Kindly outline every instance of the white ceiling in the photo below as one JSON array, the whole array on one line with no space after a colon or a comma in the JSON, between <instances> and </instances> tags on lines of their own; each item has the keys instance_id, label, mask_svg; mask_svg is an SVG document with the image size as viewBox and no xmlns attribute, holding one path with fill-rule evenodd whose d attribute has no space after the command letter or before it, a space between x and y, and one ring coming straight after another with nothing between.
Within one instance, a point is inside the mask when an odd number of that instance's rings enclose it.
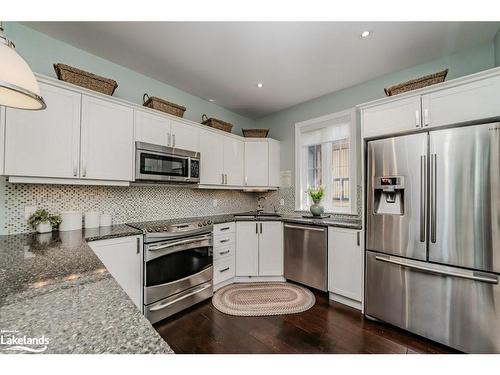
<instances>
[{"instance_id":1,"label":"white ceiling","mask_svg":"<svg viewBox=\"0 0 500 375\"><path fill-rule=\"evenodd\" d=\"M46 34L202 98L214 98L219 105L250 118L257 118L328 93L444 56L459 50L490 41L500 27L500 23L472 22L318 22L314 23L302 22L265 23L260 22L37 22L26 25ZM358 36L365 29L373 32L369 38L362 39ZM260 89L256 87L256 82L264 82L264 87Z\"/></svg>"}]
</instances>

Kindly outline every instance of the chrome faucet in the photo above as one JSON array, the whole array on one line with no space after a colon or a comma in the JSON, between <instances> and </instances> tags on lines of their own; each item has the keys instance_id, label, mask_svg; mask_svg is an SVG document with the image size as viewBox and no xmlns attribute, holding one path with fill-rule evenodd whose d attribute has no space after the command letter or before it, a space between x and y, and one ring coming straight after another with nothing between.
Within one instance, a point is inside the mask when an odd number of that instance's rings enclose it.
<instances>
[{"instance_id":1,"label":"chrome faucet","mask_svg":"<svg viewBox=\"0 0 500 375\"><path fill-rule=\"evenodd\" d=\"M265 196L259 196L258 198L258 202L257 211L260 212L264 211L264 207L262 205L261 201L264 200L265 202L266 198Z\"/></svg>"}]
</instances>

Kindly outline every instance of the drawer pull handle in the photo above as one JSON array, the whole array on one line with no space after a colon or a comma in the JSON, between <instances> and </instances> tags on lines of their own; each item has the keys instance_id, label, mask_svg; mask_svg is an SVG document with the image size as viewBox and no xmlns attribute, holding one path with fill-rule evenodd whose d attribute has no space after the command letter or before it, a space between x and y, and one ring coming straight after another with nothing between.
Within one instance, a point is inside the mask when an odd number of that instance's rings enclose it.
<instances>
[{"instance_id":1,"label":"drawer pull handle","mask_svg":"<svg viewBox=\"0 0 500 375\"><path fill-rule=\"evenodd\" d=\"M227 250L225 251L219 252L220 255L224 255L229 253L230 251L231 250Z\"/></svg>"},{"instance_id":2,"label":"drawer pull handle","mask_svg":"<svg viewBox=\"0 0 500 375\"><path fill-rule=\"evenodd\" d=\"M220 243L225 243L230 241L230 239L223 239L225 240L220 240Z\"/></svg>"},{"instance_id":3,"label":"drawer pull handle","mask_svg":"<svg viewBox=\"0 0 500 375\"><path fill-rule=\"evenodd\" d=\"M231 268L230 267L226 267L226 268L220 270L219 272L222 273L227 271Z\"/></svg>"},{"instance_id":4,"label":"drawer pull handle","mask_svg":"<svg viewBox=\"0 0 500 375\"><path fill-rule=\"evenodd\" d=\"M219 229L222 231L228 230L231 228L229 227L224 227Z\"/></svg>"}]
</instances>

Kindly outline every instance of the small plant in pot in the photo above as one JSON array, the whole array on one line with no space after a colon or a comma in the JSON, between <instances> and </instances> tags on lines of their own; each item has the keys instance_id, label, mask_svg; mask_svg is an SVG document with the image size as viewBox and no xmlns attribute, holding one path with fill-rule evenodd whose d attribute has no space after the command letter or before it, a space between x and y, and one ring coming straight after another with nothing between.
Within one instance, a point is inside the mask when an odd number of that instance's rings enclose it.
<instances>
[{"instance_id":1,"label":"small plant in pot","mask_svg":"<svg viewBox=\"0 0 500 375\"><path fill-rule=\"evenodd\" d=\"M44 209L38 209L29 217L28 221L28 225L39 233L47 233L58 227L61 222L61 218L57 215L49 215L48 211Z\"/></svg>"},{"instance_id":2,"label":"small plant in pot","mask_svg":"<svg viewBox=\"0 0 500 375\"><path fill-rule=\"evenodd\" d=\"M309 188L307 192L312 200L314 202L313 203L310 207L310 211L313 216L321 216L324 212L324 207L319 205L324 195L324 187L320 186L319 187Z\"/></svg>"}]
</instances>

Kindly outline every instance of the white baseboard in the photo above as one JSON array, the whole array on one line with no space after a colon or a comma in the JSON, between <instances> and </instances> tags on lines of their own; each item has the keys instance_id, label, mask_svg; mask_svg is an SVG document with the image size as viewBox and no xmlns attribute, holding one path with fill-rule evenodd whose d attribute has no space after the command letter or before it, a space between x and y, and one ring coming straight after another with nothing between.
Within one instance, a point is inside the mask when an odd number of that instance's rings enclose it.
<instances>
[{"instance_id":1,"label":"white baseboard","mask_svg":"<svg viewBox=\"0 0 500 375\"><path fill-rule=\"evenodd\" d=\"M247 282L283 282L287 280L282 276L237 276L234 278L234 282L238 283Z\"/></svg>"},{"instance_id":2,"label":"white baseboard","mask_svg":"<svg viewBox=\"0 0 500 375\"><path fill-rule=\"evenodd\" d=\"M360 301L358 301L330 292L329 293L329 299L340 303L356 309L361 311L362 309L362 305Z\"/></svg>"}]
</instances>

